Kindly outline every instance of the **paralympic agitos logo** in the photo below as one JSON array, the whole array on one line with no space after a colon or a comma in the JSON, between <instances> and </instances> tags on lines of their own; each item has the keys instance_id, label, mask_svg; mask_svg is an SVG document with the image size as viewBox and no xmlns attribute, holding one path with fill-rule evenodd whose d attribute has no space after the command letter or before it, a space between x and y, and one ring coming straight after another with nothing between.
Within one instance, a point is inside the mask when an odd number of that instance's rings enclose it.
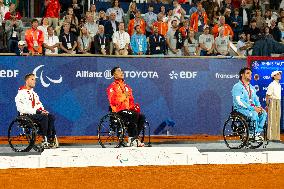
<instances>
[{"instance_id":1,"label":"paralympic agitos logo","mask_svg":"<svg viewBox=\"0 0 284 189\"><path fill-rule=\"evenodd\" d=\"M44 78L43 74L44 76L44 72L43 69L41 70L40 75L39 77L37 76L37 72L38 72L40 68L44 67L44 65L39 65L41 66L37 66L33 71L33 73L35 76L37 78L40 78L40 81L43 87L47 87L46 88L50 86L51 83L58 84L62 82L62 76L60 75L59 79L55 80L57 79L51 79L50 77L46 76ZM46 83L46 79L48 80Z\"/></svg>"}]
</instances>

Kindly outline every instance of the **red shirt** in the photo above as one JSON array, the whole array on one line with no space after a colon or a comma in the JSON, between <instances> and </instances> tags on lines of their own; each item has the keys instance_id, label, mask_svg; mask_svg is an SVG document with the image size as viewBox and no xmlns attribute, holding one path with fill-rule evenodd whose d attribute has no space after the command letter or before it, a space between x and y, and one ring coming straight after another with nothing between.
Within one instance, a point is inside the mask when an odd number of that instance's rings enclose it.
<instances>
[{"instance_id":1,"label":"red shirt","mask_svg":"<svg viewBox=\"0 0 284 189\"><path fill-rule=\"evenodd\" d=\"M58 18L59 18L59 12L61 7L60 6L59 0L49 0L49 3L47 3L46 8L46 12L45 17ZM48 0L45 1L48 2Z\"/></svg>"},{"instance_id":2,"label":"red shirt","mask_svg":"<svg viewBox=\"0 0 284 189\"><path fill-rule=\"evenodd\" d=\"M10 20L11 16L11 12L7 12L4 17L5 20ZM22 18L19 12L16 12L16 16L17 20L20 20Z\"/></svg>"},{"instance_id":3,"label":"red shirt","mask_svg":"<svg viewBox=\"0 0 284 189\"><path fill-rule=\"evenodd\" d=\"M132 110L135 108L134 99L132 92L132 89L126 84L125 84L123 80L116 80L112 83L111 83L107 89L108 100L113 112L118 112L122 110Z\"/></svg>"}]
</instances>

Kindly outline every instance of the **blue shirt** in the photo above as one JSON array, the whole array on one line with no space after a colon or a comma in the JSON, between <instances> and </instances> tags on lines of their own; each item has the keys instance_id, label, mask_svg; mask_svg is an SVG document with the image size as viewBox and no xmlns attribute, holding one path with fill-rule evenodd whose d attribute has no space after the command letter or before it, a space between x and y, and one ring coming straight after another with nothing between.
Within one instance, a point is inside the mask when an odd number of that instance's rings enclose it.
<instances>
[{"instance_id":1,"label":"blue shirt","mask_svg":"<svg viewBox=\"0 0 284 189\"><path fill-rule=\"evenodd\" d=\"M130 42L133 53L133 54L137 55L139 51L140 52L144 52L142 53L145 54L147 50L147 43L146 36L142 34L138 35L135 33L136 34L132 35L131 40Z\"/></svg>"}]
</instances>

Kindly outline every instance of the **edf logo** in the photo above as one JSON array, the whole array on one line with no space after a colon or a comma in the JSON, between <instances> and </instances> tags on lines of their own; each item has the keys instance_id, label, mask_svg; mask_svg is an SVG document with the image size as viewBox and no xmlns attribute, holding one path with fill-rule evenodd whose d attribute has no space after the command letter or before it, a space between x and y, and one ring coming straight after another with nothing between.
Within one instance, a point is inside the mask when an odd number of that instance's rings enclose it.
<instances>
[{"instance_id":1,"label":"edf logo","mask_svg":"<svg viewBox=\"0 0 284 189\"><path fill-rule=\"evenodd\" d=\"M177 78L184 79L192 79L196 78L197 74L197 72L186 71L182 71L179 73L174 72L176 71L171 71L170 75L169 73L170 79L179 79Z\"/></svg>"},{"instance_id":2,"label":"edf logo","mask_svg":"<svg viewBox=\"0 0 284 189\"><path fill-rule=\"evenodd\" d=\"M13 77L17 77L18 73L19 75L19 70L0 70L0 77L4 77L2 78L7 77L8 78Z\"/></svg>"}]
</instances>

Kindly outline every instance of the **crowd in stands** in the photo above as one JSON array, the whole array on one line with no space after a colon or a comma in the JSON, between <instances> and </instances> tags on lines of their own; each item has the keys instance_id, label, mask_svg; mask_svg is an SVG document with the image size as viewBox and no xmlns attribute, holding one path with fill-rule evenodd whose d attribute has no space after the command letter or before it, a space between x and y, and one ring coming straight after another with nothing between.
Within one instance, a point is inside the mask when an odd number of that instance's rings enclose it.
<instances>
[{"instance_id":1,"label":"crowd in stands","mask_svg":"<svg viewBox=\"0 0 284 189\"><path fill-rule=\"evenodd\" d=\"M134 55L205 56L229 56L231 43L236 44L238 56L246 56L251 54L258 55L277 53L284 53L284 11L280 6L281 0L212 0L190 1L184 0L162 1L153 1L146 3L147 11L141 13L136 2L129 2L128 10L122 10L119 0L104 0L111 6L96 8L103 2L92 0L90 6L86 5L88 1L72 0L69 4L61 0L44 0L40 9L43 17L39 18L32 18L30 28L25 29L23 19L30 16L25 10L27 0L23 1L15 0L0 0L0 47L0 51L14 53L18 55L41 55L70 54ZM263 43L271 43L265 54L266 49L262 49ZM155 10L158 6L160 10Z\"/></svg>"}]
</instances>

